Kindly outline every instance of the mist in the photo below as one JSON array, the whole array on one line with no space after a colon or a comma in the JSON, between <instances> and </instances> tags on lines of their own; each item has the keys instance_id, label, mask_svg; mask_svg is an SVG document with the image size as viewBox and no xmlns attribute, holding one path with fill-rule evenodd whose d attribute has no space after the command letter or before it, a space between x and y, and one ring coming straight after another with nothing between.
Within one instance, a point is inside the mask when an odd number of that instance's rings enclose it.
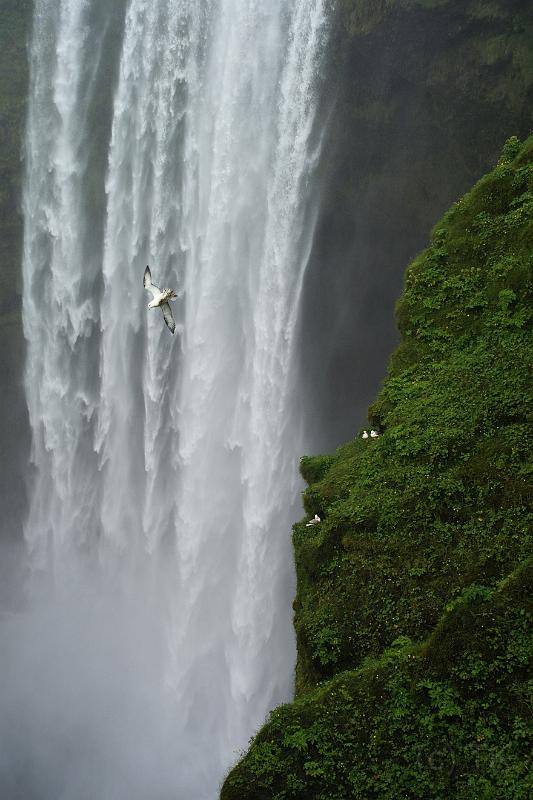
<instances>
[{"instance_id":1,"label":"mist","mask_svg":"<svg viewBox=\"0 0 533 800\"><path fill-rule=\"evenodd\" d=\"M0 615L1 680L0 685L0 795L7 800L34 800L145 798L207 797L212 789L212 771L222 771L215 747L206 758L205 742L189 729L185 740L182 736L187 705L177 703L162 671L166 641L159 610L132 596L128 598L103 586L96 575L84 577L75 594L35 598L24 611Z\"/></svg>"}]
</instances>

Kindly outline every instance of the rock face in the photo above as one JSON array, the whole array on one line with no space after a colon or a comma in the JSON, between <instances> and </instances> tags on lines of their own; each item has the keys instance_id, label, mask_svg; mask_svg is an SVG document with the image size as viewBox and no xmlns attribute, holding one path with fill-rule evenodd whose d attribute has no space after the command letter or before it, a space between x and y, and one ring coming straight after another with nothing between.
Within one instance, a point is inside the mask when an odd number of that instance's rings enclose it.
<instances>
[{"instance_id":1,"label":"rock face","mask_svg":"<svg viewBox=\"0 0 533 800\"><path fill-rule=\"evenodd\" d=\"M328 122L326 161L322 166L324 201L313 259L308 275L303 322L304 373L309 377L309 394L315 398L312 430L325 429L315 452L331 448L348 439L377 391L385 364L397 342L392 310L400 291L405 265L424 247L435 221L494 164L506 139L514 134L525 138L533 128L533 8L528 0L483 2L471 0L340 0L329 69L330 105L323 113ZM320 325L316 324L316 308L320 306Z\"/></svg>"},{"instance_id":2,"label":"rock face","mask_svg":"<svg viewBox=\"0 0 533 800\"><path fill-rule=\"evenodd\" d=\"M27 82L26 45L31 3L27 0L0 0L0 187L0 221L1 227L0 248L0 323L2 327L12 322L20 307L20 294L21 288L20 273L22 221L20 211L22 151L21 147L24 123Z\"/></svg>"},{"instance_id":3,"label":"rock face","mask_svg":"<svg viewBox=\"0 0 533 800\"><path fill-rule=\"evenodd\" d=\"M382 389L369 414L370 423L383 433L375 440L355 438L331 456L302 459L302 474L309 486L303 499L307 515L319 514L322 523L309 530L302 521L293 527L298 580L294 619L298 638L297 700L274 712L222 789L222 800L313 798L499 798L526 798L531 790L526 731L528 717L527 678L531 653L532 513L531 454L533 272L533 136L521 146L516 138L509 140L497 166L434 227L430 246L409 266L396 314L402 338Z\"/></svg>"}]
</instances>

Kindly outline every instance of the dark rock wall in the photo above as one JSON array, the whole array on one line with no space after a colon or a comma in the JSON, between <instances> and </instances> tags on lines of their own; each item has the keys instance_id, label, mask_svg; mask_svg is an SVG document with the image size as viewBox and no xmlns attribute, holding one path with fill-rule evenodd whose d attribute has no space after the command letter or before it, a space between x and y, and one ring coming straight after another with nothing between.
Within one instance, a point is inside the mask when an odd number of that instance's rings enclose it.
<instances>
[{"instance_id":1,"label":"dark rock wall","mask_svg":"<svg viewBox=\"0 0 533 800\"><path fill-rule=\"evenodd\" d=\"M29 448L28 422L22 382L24 358L24 343L21 318L21 262L22 240L21 194L22 182L22 143L24 130L28 76L27 63L27 46L31 16L31 0L0 0L0 399L0 507L1 511L0 536L3 546L0 562L0 608L12 598L19 582L15 570L22 539L22 522L26 492L25 479Z\"/></svg>"},{"instance_id":2,"label":"dark rock wall","mask_svg":"<svg viewBox=\"0 0 533 800\"><path fill-rule=\"evenodd\" d=\"M307 422L315 452L330 449L350 437L361 420L383 377L387 360L398 340L392 310L400 292L405 265L424 245L431 229L441 214L495 163L504 141L511 135L527 136L533 127L533 6L526 0L483 2L471 0L339 0L327 77L328 95L324 116L329 125L321 172L323 203L312 261L307 275L302 320L302 371L307 380Z\"/></svg>"}]
</instances>

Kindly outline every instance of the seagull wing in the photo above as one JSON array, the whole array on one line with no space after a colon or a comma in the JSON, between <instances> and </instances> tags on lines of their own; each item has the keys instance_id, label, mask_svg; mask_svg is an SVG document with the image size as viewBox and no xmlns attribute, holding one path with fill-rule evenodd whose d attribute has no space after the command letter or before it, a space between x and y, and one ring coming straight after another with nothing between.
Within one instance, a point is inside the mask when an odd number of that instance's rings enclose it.
<instances>
[{"instance_id":1,"label":"seagull wing","mask_svg":"<svg viewBox=\"0 0 533 800\"><path fill-rule=\"evenodd\" d=\"M154 298L156 295L160 294L160 288L152 283L151 276L151 272L149 266L147 266L144 273L143 280L143 284L145 289L151 293Z\"/></svg>"},{"instance_id":2,"label":"seagull wing","mask_svg":"<svg viewBox=\"0 0 533 800\"><path fill-rule=\"evenodd\" d=\"M168 302L164 302L166 303L162 303L160 307L162 311L166 325L170 330L172 334L174 334L176 325L173 316L171 308Z\"/></svg>"}]
</instances>

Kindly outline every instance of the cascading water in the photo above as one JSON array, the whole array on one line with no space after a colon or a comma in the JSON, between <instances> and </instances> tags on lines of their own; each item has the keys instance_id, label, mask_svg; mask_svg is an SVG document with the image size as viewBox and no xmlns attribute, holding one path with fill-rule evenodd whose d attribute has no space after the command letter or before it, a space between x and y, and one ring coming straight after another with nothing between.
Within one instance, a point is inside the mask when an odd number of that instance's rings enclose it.
<instances>
[{"instance_id":1,"label":"cascading water","mask_svg":"<svg viewBox=\"0 0 533 800\"><path fill-rule=\"evenodd\" d=\"M294 652L290 605L293 585L289 527L298 514L297 460L306 447L300 436L295 351L300 295L315 224L311 180L318 151L316 85L326 33L325 0L133 0L111 4L100 0L36 0L31 58L32 75L27 138L27 178L25 194L24 325L29 348L26 383L33 437L34 481L26 533L34 571L54 575L55 591L70 595L88 570L121 591L124 600L155 607L166 631L160 657L162 690L178 721L172 728L174 757L183 765L173 798L213 798L224 771L272 707L290 697ZM141 275L149 262L155 282L178 288L176 337L171 337L158 311L148 311ZM113 69L113 47L120 55ZM116 78L112 103L109 85Z\"/></svg>"}]
</instances>

